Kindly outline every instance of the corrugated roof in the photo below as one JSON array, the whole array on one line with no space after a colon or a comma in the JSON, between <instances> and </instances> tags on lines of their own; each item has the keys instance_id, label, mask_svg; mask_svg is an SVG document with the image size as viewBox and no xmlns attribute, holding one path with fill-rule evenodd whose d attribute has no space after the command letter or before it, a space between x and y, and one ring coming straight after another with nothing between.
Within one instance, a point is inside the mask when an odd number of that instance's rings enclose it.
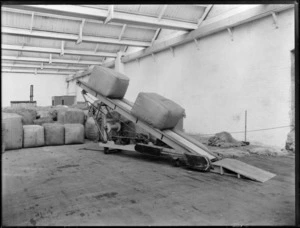
<instances>
[{"instance_id":1,"label":"corrugated roof","mask_svg":"<svg viewBox=\"0 0 300 228\"><path fill-rule=\"evenodd\" d=\"M1 10L1 26L7 26L12 27L25 28L29 29L30 28L31 20L31 16L27 14L18 14L11 12L6 12Z\"/></svg>"},{"instance_id":2,"label":"corrugated roof","mask_svg":"<svg viewBox=\"0 0 300 228\"><path fill-rule=\"evenodd\" d=\"M64 46L65 50L80 50L94 52L97 46L97 52L117 53L124 50L125 45L94 43L85 42L84 36L103 37L118 40L124 24L111 22L105 24L101 21L86 19L83 29L83 41L79 44L75 41L65 41ZM34 13L34 19L32 25L32 31L46 31L58 33L79 35L81 22L81 18L69 16L39 13ZM182 21L196 23L203 14L205 8L192 5L168 5L163 14L162 18L177 21ZM60 49L62 40L52 38L48 37L38 38L19 35L12 35L2 34L2 44L21 45L32 47L53 48ZM8 10L1 10L2 26L15 28L30 29L32 18L32 12L24 10L5 8ZM126 24L126 28L120 40L125 40L151 42L156 32L157 28L138 25L133 22L132 24ZM114 11L119 12L124 12L129 14L149 16L157 20L165 5L147 5L114 5ZM88 61L95 61L101 63L105 58L105 61L113 58L107 58L94 56L72 55L66 54L62 56L58 54L52 54L52 59L65 59L78 61L78 59ZM50 54L41 52L15 51L2 50L2 55L41 58L49 58ZM110 5L80 5L86 8L91 7L101 9L108 10ZM159 38L163 36L172 34L172 31L176 33L177 31L166 29L162 29ZM27 64L36 65L40 63L36 62L27 62L22 61L22 64ZM86 68L86 65L74 64L61 65L64 66L81 66ZM11 63L13 62L20 63L17 61L4 61L1 62ZM55 66L60 64L53 63Z\"/></svg>"},{"instance_id":3,"label":"corrugated roof","mask_svg":"<svg viewBox=\"0 0 300 228\"><path fill-rule=\"evenodd\" d=\"M81 23L80 21L69 20L63 19L59 19L51 17L41 16L36 16L33 25L33 29L38 30L42 30L59 32L64 33L78 34L79 32L79 27Z\"/></svg>"}]
</instances>

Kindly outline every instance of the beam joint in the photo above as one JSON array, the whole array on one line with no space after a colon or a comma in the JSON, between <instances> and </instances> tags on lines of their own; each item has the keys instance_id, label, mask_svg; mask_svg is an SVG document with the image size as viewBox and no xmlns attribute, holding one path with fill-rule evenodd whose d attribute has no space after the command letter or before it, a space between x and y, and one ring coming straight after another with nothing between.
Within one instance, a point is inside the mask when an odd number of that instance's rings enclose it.
<instances>
[{"instance_id":1,"label":"beam joint","mask_svg":"<svg viewBox=\"0 0 300 228\"><path fill-rule=\"evenodd\" d=\"M206 18L208 15L213 6L214 5L210 5L208 6L207 6L203 14L199 20L198 21L197 26L199 27Z\"/></svg>"},{"instance_id":2,"label":"beam joint","mask_svg":"<svg viewBox=\"0 0 300 228\"><path fill-rule=\"evenodd\" d=\"M160 12L158 17L158 21L160 21L162 19L163 15L164 14L167 7L167 5L163 5L163 6Z\"/></svg>"},{"instance_id":3,"label":"beam joint","mask_svg":"<svg viewBox=\"0 0 300 228\"><path fill-rule=\"evenodd\" d=\"M114 5L111 5L108 10L108 14L106 20L105 18L104 24L106 24L112 20L114 15Z\"/></svg>"}]
</instances>

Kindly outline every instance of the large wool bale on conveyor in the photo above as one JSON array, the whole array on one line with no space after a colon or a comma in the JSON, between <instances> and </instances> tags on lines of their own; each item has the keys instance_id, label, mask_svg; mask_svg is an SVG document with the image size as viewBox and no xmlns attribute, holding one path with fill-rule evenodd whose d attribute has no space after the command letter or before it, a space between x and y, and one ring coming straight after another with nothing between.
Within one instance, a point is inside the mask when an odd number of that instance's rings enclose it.
<instances>
[{"instance_id":1,"label":"large wool bale on conveyor","mask_svg":"<svg viewBox=\"0 0 300 228\"><path fill-rule=\"evenodd\" d=\"M83 111L84 110L76 109L68 108L70 109L64 109L58 110L57 119L58 123L65 124L69 123L71 124L73 123L84 124L85 119L85 115Z\"/></svg>"},{"instance_id":2,"label":"large wool bale on conveyor","mask_svg":"<svg viewBox=\"0 0 300 228\"><path fill-rule=\"evenodd\" d=\"M65 130L65 144L80 144L84 143L84 126L81 124L64 124Z\"/></svg>"},{"instance_id":3,"label":"large wool bale on conveyor","mask_svg":"<svg viewBox=\"0 0 300 228\"><path fill-rule=\"evenodd\" d=\"M65 132L64 125L57 123L48 123L41 125L45 128L44 129L45 145L63 145L65 140L64 138L65 136Z\"/></svg>"},{"instance_id":4,"label":"large wool bale on conveyor","mask_svg":"<svg viewBox=\"0 0 300 228\"><path fill-rule=\"evenodd\" d=\"M120 73L110 69L103 67L98 66L94 66L89 68L90 75L89 80L88 82L89 86L102 95L107 97L109 98L122 99L124 96L127 90L129 83L129 78L126 76Z\"/></svg>"},{"instance_id":5,"label":"large wool bale on conveyor","mask_svg":"<svg viewBox=\"0 0 300 228\"><path fill-rule=\"evenodd\" d=\"M146 122L156 128L161 130L174 128L180 119L184 116L185 110L181 106L170 100L158 94L154 93L146 93L140 92L132 108L131 113L138 118Z\"/></svg>"},{"instance_id":6,"label":"large wool bale on conveyor","mask_svg":"<svg viewBox=\"0 0 300 228\"><path fill-rule=\"evenodd\" d=\"M5 149L17 149L22 148L23 137L23 133L22 116L19 115L14 113L2 113L2 123L4 123L2 132L5 145Z\"/></svg>"},{"instance_id":7,"label":"large wool bale on conveyor","mask_svg":"<svg viewBox=\"0 0 300 228\"><path fill-rule=\"evenodd\" d=\"M33 125L24 125L23 128L23 146L24 148L35 147L44 146L45 142L44 135L44 128L43 126Z\"/></svg>"},{"instance_id":8,"label":"large wool bale on conveyor","mask_svg":"<svg viewBox=\"0 0 300 228\"><path fill-rule=\"evenodd\" d=\"M88 117L85 124L85 138L91 140L98 140L99 138L99 131L94 119L92 118L94 117Z\"/></svg>"}]
</instances>

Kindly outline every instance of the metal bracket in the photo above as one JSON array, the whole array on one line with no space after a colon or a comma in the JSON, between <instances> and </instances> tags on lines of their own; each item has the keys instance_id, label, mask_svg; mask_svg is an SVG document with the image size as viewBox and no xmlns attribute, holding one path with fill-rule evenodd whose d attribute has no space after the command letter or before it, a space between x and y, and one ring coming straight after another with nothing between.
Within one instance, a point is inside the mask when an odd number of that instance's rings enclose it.
<instances>
[{"instance_id":1,"label":"metal bracket","mask_svg":"<svg viewBox=\"0 0 300 228\"><path fill-rule=\"evenodd\" d=\"M278 23L278 21L277 16L275 12L272 12L272 16L275 26L276 30L277 29L279 28Z\"/></svg>"},{"instance_id":2,"label":"metal bracket","mask_svg":"<svg viewBox=\"0 0 300 228\"><path fill-rule=\"evenodd\" d=\"M194 41L196 45L197 50L199 50L199 44L197 40L198 39L194 39Z\"/></svg>"},{"instance_id":3,"label":"metal bracket","mask_svg":"<svg viewBox=\"0 0 300 228\"><path fill-rule=\"evenodd\" d=\"M152 55L154 62L156 62L155 56L153 52L151 55Z\"/></svg>"},{"instance_id":4,"label":"metal bracket","mask_svg":"<svg viewBox=\"0 0 300 228\"><path fill-rule=\"evenodd\" d=\"M233 36L232 29L231 28L227 28L228 32L230 36L231 41L233 41Z\"/></svg>"},{"instance_id":5,"label":"metal bracket","mask_svg":"<svg viewBox=\"0 0 300 228\"><path fill-rule=\"evenodd\" d=\"M49 64L52 64L52 54L50 54L49 59Z\"/></svg>"},{"instance_id":6,"label":"metal bracket","mask_svg":"<svg viewBox=\"0 0 300 228\"><path fill-rule=\"evenodd\" d=\"M37 75L37 68L35 68L35 75Z\"/></svg>"},{"instance_id":7,"label":"metal bracket","mask_svg":"<svg viewBox=\"0 0 300 228\"><path fill-rule=\"evenodd\" d=\"M43 69L43 61L41 64L41 68L39 69Z\"/></svg>"},{"instance_id":8,"label":"metal bracket","mask_svg":"<svg viewBox=\"0 0 300 228\"><path fill-rule=\"evenodd\" d=\"M170 51L172 52L173 57L175 57L175 52L174 47L170 47Z\"/></svg>"}]
</instances>

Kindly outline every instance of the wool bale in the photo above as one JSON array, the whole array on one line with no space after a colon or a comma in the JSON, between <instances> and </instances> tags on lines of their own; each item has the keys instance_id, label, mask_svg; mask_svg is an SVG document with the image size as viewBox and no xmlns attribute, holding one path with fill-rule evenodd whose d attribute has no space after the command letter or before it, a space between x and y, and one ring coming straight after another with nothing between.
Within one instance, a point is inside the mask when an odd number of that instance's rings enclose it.
<instances>
[{"instance_id":1,"label":"wool bale","mask_svg":"<svg viewBox=\"0 0 300 228\"><path fill-rule=\"evenodd\" d=\"M84 121L85 119L83 110L78 109L74 109L70 108L68 109L64 109L58 110L57 121L62 124L71 123L75 123L84 124Z\"/></svg>"},{"instance_id":2,"label":"wool bale","mask_svg":"<svg viewBox=\"0 0 300 228\"><path fill-rule=\"evenodd\" d=\"M185 110L181 106L170 100L158 94L154 93L146 93L140 92L132 108L131 113L138 118L146 122L156 128L161 130L174 128L180 119L184 116Z\"/></svg>"},{"instance_id":3,"label":"wool bale","mask_svg":"<svg viewBox=\"0 0 300 228\"><path fill-rule=\"evenodd\" d=\"M43 125L45 123L53 123L54 122L52 118L53 117L48 117L50 116L46 117L42 117L33 121L34 125Z\"/></svg>"},{"instance_id":4,"label":"wool bale","mask_svg":"<svg viewBox=\"0 0 300 228\"><path fill-rule=\"evenodd\" d=\"M41 125L45 128L44 129L45 145L63 145L65 140L64 138L65 136L65 130L64 125L57 123L48 123Z\"/></svg>"},{"instance_id":5,"label":"wool bale","mask_svg":"<svg viewBox=\"0 0 300 228\"><path fill-rule=\"evenodd\" d=\"M109 98L122 99L124 96L127 90L129 83L129 78L126 76L120 73L110 69L104 67L98 66L92 66L87 70L90 75L88 82L89 86L99 93Z\"/></svg>"},{"instance_id":6,"label":"wool bale","mask_svg":"<svg viewBox=\"0 0 300 228\"><path fill-rule=\"evenodd\" d=\"M92 117L88 117L86 122L85 125L85 138L91 140L99 140L99 131L94 119Z\"/></svg>"},{"instance_id":7,"label":"wool bale","mask_svg":"<svg viewBox=\"0 0 300 228\"><path fill-rule=\"evenodd\" d=\"M3 130L2 131L3 136L3 141L5 144L5 149L17 149L22 148L23 137L23 133L22 116L19 115L14 113L2 113L2 123L4 123L4 125L2 125Z\"/></svg>"},{"instance_id":8,"label":"wool bale","mask_svg":"<svg viewBox=\"0 0 300 228\"><path fill-rule=\"evenodd\" d=\"M84 126L81 124L64 124L65 130L65 144L80 144L84 143Z\"/></svg>"},{"instance_id":9,"label":"wool bale","mask_svg":"<svg viewBox=\"0 0 300 228\"><path fill-rule=\"evenodd\" d=\"M44 135L44 128L43 126L33 125L24 125L23 128L23 136L24 134L23 141L23 146L24 148L35 147L44 146L45 142Z\"/></svg>"},{"instance_id":10,"label":"wool bale","mask_svg":"<svg viewBox=\"0 0 300 228\"><path fill-rule=\"evenodd\" d=\"M4 134L5 136L5 125L3 121L2 124L2 133L1 137L2 141L1 139L2 143L2 153L4 153L5 149Z\"/></svg>"}]
</instances>

